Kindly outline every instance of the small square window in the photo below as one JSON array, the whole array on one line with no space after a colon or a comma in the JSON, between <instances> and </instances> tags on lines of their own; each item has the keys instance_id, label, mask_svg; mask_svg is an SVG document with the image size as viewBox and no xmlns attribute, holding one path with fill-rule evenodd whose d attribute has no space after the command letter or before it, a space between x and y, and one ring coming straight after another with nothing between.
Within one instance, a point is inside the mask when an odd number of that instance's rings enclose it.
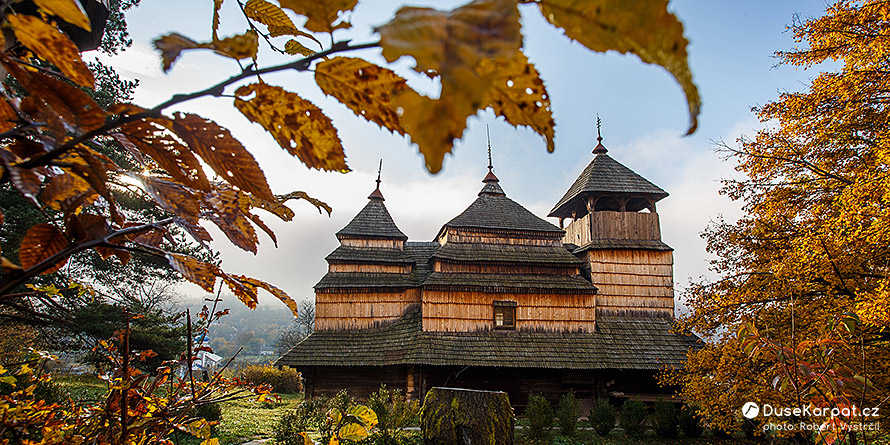
<instances>
[{"instance_id":1,"label":"small square window","mask_svg":"<svg viewBox=\"0 0 890 445\"><path fill-rule=\"evenodd\" d=\"M495 301L493 309L493 320L495 329L515 329L516 323L516 302L510 301Z\"/></svg>"}]
</instances>

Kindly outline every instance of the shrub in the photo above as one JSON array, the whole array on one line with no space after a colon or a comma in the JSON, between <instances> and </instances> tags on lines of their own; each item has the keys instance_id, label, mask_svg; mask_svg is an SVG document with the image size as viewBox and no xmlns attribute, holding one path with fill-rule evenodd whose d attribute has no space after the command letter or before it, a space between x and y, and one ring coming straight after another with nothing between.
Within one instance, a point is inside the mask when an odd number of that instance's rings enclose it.
<instances>
[{"instance_id":1,"label":"shrub","mask_svg":"<svg viewBox=\"0 0 890 445\"><path fill-rule=\"evenodd\" d=\"M592 410L590 412L588 418L589 423L596 433L601 436L607 436L612 429L614 428L616 420L616 412L614 408L607 399L597 399Z\"/></svg>"},{"instance_id":2,"label":"shrub","mask_svg":"<svg viewBox=\"0 0 890 445\"><path fill-rule=\"evenodd\" d=\"M579 404L573 392L569 392L560 398L558 408L556 412L556 416L561 434L565 436L573 437L576 433L578 416Z\"/></svg>"},{"instance_id":3,"label":"shrub","mask_svg":"<svg viewBox=\"0 0 890 445\"><path fill-rule=\"evenodd\" d=\"M678 421L679 427L680 429L686 437L694 438L702 436L703 428L701 424L701 420L694 406L684 405L679 412Z\"/></svg>"},{"instance_id":4,"label":"shrub","mask_svg":"<svg viewBox=\"0 0 890 445\"><path fill-rule=\"evenodd\" d=\"M678 436L678 410L675 404L671 402L663 400L659 400L654 406L653 421L656 434L662 437L669 438L674 438Z\"/></svg>"},{"instance_id":5,"label":"shrub","mask_svg":"<svg viewBox=\"0 0 890 445\"><path fill-rule=\"evenodd\" d=\"M274 428L276 443L280 445L305 445L302 437L296 435L299 433L319 429L324 421L328 403L324 398L312 398L304 401L294 409L286 411L277 422Z\"/></svg>"},{"instance_id":6,"label":"shrub","mask_svg":"<svg viewBox=\"0 0 890 445\"><path fill-rule=\"evenodd\" d=\"M211 422L218 422L221 418L222 411L221 407L219 403L212 403L208 404L204 404L196 406L192 413L195 417L199 417Z\"/></svg>"},{"instance_id":7,"label":"shrub","mask_svg":"<svg viewBox=\"0 0 890 445\"><path fill-rule=\"evenodd\" d=\"M529 395L529 402L525 411L525 415L528 421L528 438L533 439L542 439L548 434L553 422L553 411L549 403L545 398L538 394L533 393Z\"/></svg>"},{"instance_id":8,"label":"shrub","mask_svg":"<svg viewBox=\"0 0 890 445\"><path fill-rule=\"evenodd\" d=\"M279 369L269 364L265 365L249 365L244 367L240 372L241 378L255 385L268 385L272 386L274 392L282 394L295 394L302 391L301 378L300 373L293 369L288 367L284 367Z\"/></svg>"},{"instance_id":9,"label":"shrub","mask_svg":"<svg viewBox=\"0 0 890 445\"><path fill-rule=\"evenodd\" d=\"M378 391L370 395L368 406L376 413L378 422L377 426L378 432L374 434L381 437L379 441L373 443L384 445L396 445L400 443L397 438L403 435L401 430L417 420L421 408L417 401L408 401L400 389L387 390L385 385L381 385Z\"/></svg>"},{"instance_id":10,"label":"shrub","mask_svg":"<svg viewBox=\"0 0 890 445\"><path fill-rule=\"evenodd\" d=\"M619 424L624 429L626 436L637 437L642 435L647 414L645 405L641 401L635 400L628 400L623 403L622 408L619 414Z\"/></svg>"}]
</instances>

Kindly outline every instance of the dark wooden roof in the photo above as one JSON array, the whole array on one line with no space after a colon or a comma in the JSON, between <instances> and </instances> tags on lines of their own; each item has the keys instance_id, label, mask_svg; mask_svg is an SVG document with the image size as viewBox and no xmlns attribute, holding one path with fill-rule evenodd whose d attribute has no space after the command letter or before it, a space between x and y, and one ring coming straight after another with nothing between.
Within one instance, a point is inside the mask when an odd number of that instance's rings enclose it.
<instances>
[{"instance_id":1,"label":"dark wooden roof","mask_svg":"<svg viewBox=\"0 0 890 445\"><path fill-rule=\"evenodd\" d=\"M387 264L410 264L415 261L410 254L405 250L397 249L375 248L367 248L344 246L341 245L324 259L329 263L364 263Z\"/></svg>"},{"instance_id":2,"label":"dark wooden roof","mask_svg":"<svg viewBox=\"0 0 890 445\"><path fill-rule=\"evenodd\" d=\"M613 239L597 239L585 245L574 249L573 253L577 254L589 250L614 249L652 250L659 251L671 251L675 250L660 240L635 240Z\"/></svg>"},{"instance_id":3,"label":"dark wooden roof","mask_svg":"<svg viewBox=\"0 0 890 445\"><path fill-rule=\"evenodd\" d=\"M342 229L336 233L337 239L350 238L397 239L404 241L408 239L406 235L399 230L386 208L382 198L378 198L372 195L364 208Z\"/></svg>"},{"instance_id":4,"label":"dark wooden roof","mask_svg":"<svg viewBox=\"0 0 890 445\"><path fill-rule=\"evenodd\" d=\"M439 236L447 228L470 228L514 231L541 232L559 234L565 233L562 229L538 217L514 201L506 197L497 180L487 180L477 199L463 212L445 224L439 232Z\"/></svg>"},{"instance_id":5,"label":"dark wooden roof","mask_svg":"<svg viewBox=\"0 0 890 445\"><path fill-rule=\"evenodd\" d=\"M524 264L569 265L576 266L582 262L563 247L545 246L503 245L471 244L446 243L434 253L433 257L444 261L463 262L471 262Z\"/></svg>"},{"instance_id":6,"label":"dark wooden roof","mask_svg":"<svg viewBox=\"0 0 890 445\"><path fill-rule=\"evenodd\" d=\"M566 217L571 216L571 210L583 195L596 193L618 195L648 195L657 201L668 196L668 193L617 161L604 152L596 155L591 162L578 177L565 194L556 204L548 215L552 217Z\"/></svg>"},{"instance_id":7,"label":"dark wooden roof","mask_svg":"<svg viewBox=\"0 0 890 445\"><path fill-rule=\"evenodd\" d=\"M450 288L449 289L457 288L469 290L494 293L503 292L516 293L555 292L568 292L576 294L591 294L597 292L597 287L579 275L532 275L510 274L482 274L433 272L424 282L424 289Z\"/></svg>"},{"instance_id":8,"label":"dark wooden roof","mask_svg":"<svg viewBox=\"0 0 890 445\"><path fill-rule=\"evenodd\" d=\"M636 369L655 370L667 367L682 367L685 363L687 350L702 346L697 337L680 335L672 332L671 321L664 319L632 318L603 318L597 322L597 331L593 333L563 333L508 331L490 331L463 333L422 332L420 310L416 307L408 310L401 319L387 326L360 330L317 331L276 361L275 365L286 365L298 369L311 366L379 366L409 364L422 365L581 369Z\"/></svg>"},{"instance_id":9,"label":"dark wooden roof","mask_svg":"<svg viewBox=\"0 0 890 445\"><path fill-rule=\"evenodd\" d=\"M327 272L315 286L316 291L323 291L324 289L335 288L339 289L346 288L377 288L404 289L414 286L410 274L388 273L368 273L346 272Z\"/></svg>"}]
</instances>

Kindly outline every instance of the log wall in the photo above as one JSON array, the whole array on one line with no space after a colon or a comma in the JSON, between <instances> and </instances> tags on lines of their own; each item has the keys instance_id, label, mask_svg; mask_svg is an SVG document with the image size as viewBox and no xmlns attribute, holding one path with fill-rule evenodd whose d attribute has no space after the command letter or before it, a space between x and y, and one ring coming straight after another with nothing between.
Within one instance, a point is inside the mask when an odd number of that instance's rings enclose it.
<instances>
[{"instance_id":1,"label":"log wall","mask_svg":"<svg viewBox=\"0 0 890 445\"><path fill-rule=\"evenodd\" d=\"M400 318L410 305L420 303L420 289L409 289L402 292L373 292L351 293L316 293L316 309L315 330L356 329L365 329L393 322Z\"/></svg>"},{"instance_id":2,"label":"log wall","mask_svg":"<svg viewBox=\"0 0 890 445\"><path fill-rule=\"evenodd\" d=\"M307 398L320 396L331 397L341 390L346 389L351 397L355 397L361 401L366 401L371 393L377 391L382 383L386 385L390 389L400 388L406 394L407 372L406 366L402 365L373 367L367 366L341 366L311 367L297 370L302 372L302 376L305 380L305 392Z\"/></svg>"},{"instance_id":3,"label":"log wall","mask_svg":"<svg viewBox=\"0 0 890 445\"><path fill-rule=\"evenodd\" d=\"M660 224L657 213L622 212L610 211L597 211L571 222L565 229L566 234L563 240L566 243L571 243L582 247L595 239L648 240L661 240Z\"/></svg>"},{"instance_id":4,"label":"log wall","mask_svg":"<svg viewBox=\"0 0 890 445\"><path fill-rule=\"evenodd\" d=\"M405 242L401 240L387 239L366 239L344 238L340 240L341 245L349 247L359 247L380 248L384 248L404 250Z\"/></svg>"},{"instance_id":5,"label":"log wall","mask_svg":"<svg viewBox=\"0 0 890 445\"><path fill-rule=\"evenodd\" d=\"M673 257L671 251L629 250L591 250L584 253L583 259L589 263L591 272L591 280L599 289L596 300L597 315L635 315L665 317L673 317L674 301L673 278Z\"/></svg>"},{"instance_id":6,"label":"log wall","mask_svg":"<svg viewBox=\"0 0 890 445\"><path fill-rule=\"evenodd\" d=\"M526 236L510 236L503 234L490 233L463 229L451 229L449 228L440 235L437 241L442 245L448 242L459 243L484 244L500 244L517 245L540 246L561 246L562 242L557 233L548 234L530 233Z\"/></svg>"},{"instance_id":7,"label":"log wall","mask_svg":"<svg viewBox=\"0 0 890 445\"><path fill-rule=\"evenodd\" d=\"M596 295L546 294L504 294L458 291L425 290L422 295L423 331L446 332L463 332L484 331L493 330L493 303L495 301L517 301L516 316L516 329L528 331L554 331L591 332L595 331L596 303Z\"/></svg>"},{"instance_id":8,"label":"log wall","mask_svg":"<svg viewBox=\"0 0 890 445\"><path fill-rule=\"evenodd\" d=\"M333 264L329 264L329 272L348 272L371 273L391 273L406 274L411 272L412 265L397 265L375 264L348 264L337 263Z\"/></svg>"}]
</instances>

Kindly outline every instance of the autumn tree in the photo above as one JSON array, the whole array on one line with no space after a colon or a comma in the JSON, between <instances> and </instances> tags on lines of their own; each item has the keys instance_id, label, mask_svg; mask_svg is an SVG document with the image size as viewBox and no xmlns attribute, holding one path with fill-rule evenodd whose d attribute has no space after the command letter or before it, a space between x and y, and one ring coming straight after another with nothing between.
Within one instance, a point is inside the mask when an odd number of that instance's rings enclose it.
<instances>
[{"instance_id":1,"label":"autumn tree","mask_svg":"<svg viewBox=\"0 0 890 445\"><path fill-rule=\"evenodd\" d=\"M264 281L224 271L217 263L176 249L183 244L174 227L203 247L212 239L204 224L213 224L231 243L248 252L257 253L258 229L277 242L259 210L289 222L295 215L284 203L299 199L329 213L330 207L300 191L274 194L254 156L230 131L207 117L182 111L180 104L209 96L237 108L246 118L267 130L282 148L310 168L347 173L344 148L333 123L318 106L262 77L281 70L312 77L319 88L362 118L411 139L425 157L428 170L435 173L466 128L468 118L489 107L513 126L528 126L543 137L548 150L554 150L554 125L544 81L523 52L519 13L540 14L569 37L592 50L635 54L644 62L663 66L679 83L689 103L690 132L694 131L701 102L687 64L682 24L667 9L667 0L623 2L544 0L476 0L449 11L412 7L400 8L390 22L375 28L379 41L351 43L347 19L359 0L298 1L235 0L243 14L244 34L219 36L221 0L214 0L210 41L196 40L176 32L156 39L165 71L188 51L209 50L233 60L233 74L197 92L183 92L149 108L125 102L104 107L86 91L96 89L96 78L61 28L65 24L89 30L90 21L76 0L33 0L32 10L24 10L25 1L0 3L0 23L4 28L0 65L15 86L0 90L0 185L9 184L47 220L28 226L18 246L17 259L4 249L1 260L0 301L21 298L32 307L53 307L70 292L89 292L77 282L61 292L38 287L21 296L21 287L66 266L73 256L90 253L125 266L137 254L163 261L189 281L212 293L223 284L248 307L256 307L260 288L269 292L297 312L297 305L284 291ZM196 426L185 422L189 408L213 399L215 378L203 386L192 379L179 379L175 390L190 397L168 401L156 399L160 385L177 380L167 371L150 380L130 369L129 328L122 330L114 350L116 383L107 403L91 408L105 416L83 428L55 428L53 437L63 443L77 443L77 431L91 431L103 441L160 440L175 429L195 433ZM343 54L379 50L388 64L411 56L414 71L438 81L442 88L436 99L414 91L403 77L387 67ZM127 210L120 198L122 191L141 197L164 217L143 220ZM264 67L257 55L261 44L296 57L291 63ZM21 400L5 398L1 404L14 407ZM109 143L117 147L112 154L101 149ZM111 426L122 429L117 437L106 430ZM141 395L130 405L131 390ZM48 410L29 404L44 416ZM55 424L72 424L37 416Z\"/></svg>"},{"instance_id":2,"label":"autumn tree","mask_svg":"<svg viewBox=\"0 0 890 445\"><path fill-rule=\"evenodd\" d=\"M777 54L782 64L809 69L838 68L819 73L804 91L782 93L779 98L754 110L765 127L752 139L742 137L737 145L720 144L731 160L736 160L744 179L727 182L722 193L742 202L745 215L736 222L719 221L705 232L709 251L717 256L711 266L722 276L718 281L697 283L688 293L689 313L683 321L684 327L702 335L709 343L701 350L690 354L686 373L673 381L683 385L682 395L700 405L705 415L720 428L733 428L743 403L750 400L784 406L803 404L854 403L860 406L877 406L890 384L886 330L890 324L890 224L890 108L886 107L890 86L890 4L881 1L839 2L829 7L825 16L802 21L796 18L790 28L801 47Z\"/></svg>"}]
</instances>

